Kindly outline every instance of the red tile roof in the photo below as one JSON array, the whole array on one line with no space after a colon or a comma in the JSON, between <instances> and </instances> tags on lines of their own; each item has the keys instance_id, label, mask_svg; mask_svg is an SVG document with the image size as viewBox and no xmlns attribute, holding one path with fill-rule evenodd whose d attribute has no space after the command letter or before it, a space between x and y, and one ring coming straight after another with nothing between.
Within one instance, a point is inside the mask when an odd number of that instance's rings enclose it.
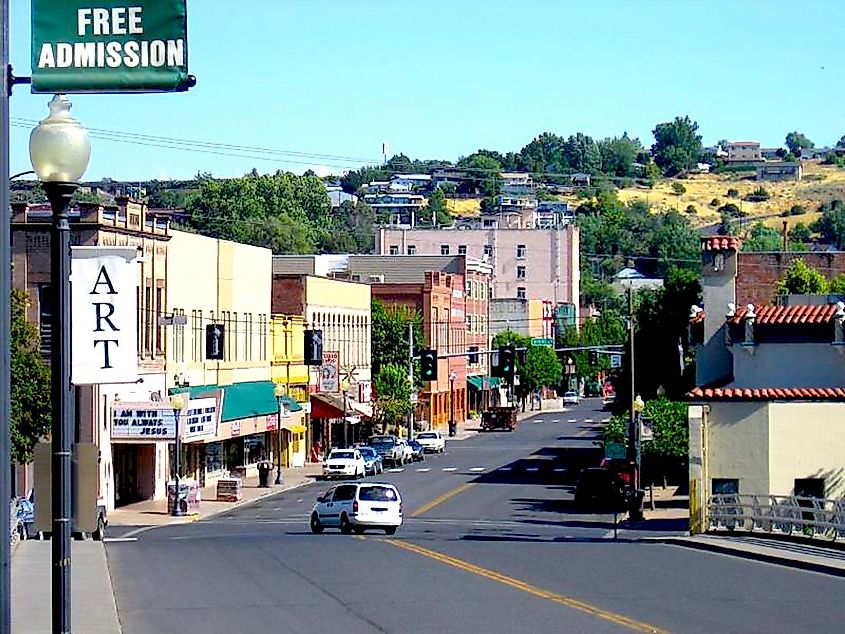
<instances>
[{"instance_id":1,"label":"red tile roof","mask_svg":"<svg viewBox=\"0 0 845 634\"><path fill-rule=\"evenodd\" d=\"M703 251L708 251L731 250L739 251L741 247L741 241L739 238L730 236L709 236L701 238L701 247Z\"/></svg>"},{"instance_id":2,"label":"red tile roof","mask_svg":"<svg viewBox=\"0 0 845 634\"><path fill-rule=\"evenodd\" d=\"M829 304L827 305L804 305L782 306L761 306L755 308L756 318L756 324L813 324L830 323L838 310L836 305ZM728 323L735 324L741 324L747 313L747 307L737 308L734 316L728 318Z\"/></svg>"},{"instance_id":3,"label":"red tile roof","mask_svg":"<svg viewBox=\"0 0 845 634\"><path fill-rule=\"evenodd\" d=\"M688 398L695 399L722 400L828 400L845 401L845 388L713 388L703 388L697 387L687 394Z\"/></svg>"}]
</instances>

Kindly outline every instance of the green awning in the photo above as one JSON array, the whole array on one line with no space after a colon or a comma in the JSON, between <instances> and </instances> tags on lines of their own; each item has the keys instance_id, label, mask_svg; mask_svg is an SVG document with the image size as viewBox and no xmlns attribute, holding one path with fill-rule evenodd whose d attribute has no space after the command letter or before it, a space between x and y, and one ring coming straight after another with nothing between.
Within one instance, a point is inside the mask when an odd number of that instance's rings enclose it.
<instances>
[{"instance_id":1,"label":"green awning","mask_svg":"<svg viewBox=\"0 0 845 634\"><path fill-rule=\"evenodd\" d=\"M483 390L485 382L488 384L490 389L498 388L501 382L499 377L486 377L473 375L467 377L467 383L474 388L478 390Z\"/></svg>"},{"instance_id":2,"label":"green awning","mask_svg":"<svg viewBox=\"0 0 845 634\"><path fill-rule=\"evenodd\" d=\"M275 384L271 381L252 381L222 386L214 384L195 386L190 386L186 388L170 388L168 393L187 392L191 398L199 398L211 392L220 390L224 392L222 414L220 420L224 422L278 413L278 403L274 393ZM281 400L290 405L290 412L302 411L302 407L292 398L284 395Z\"/></svg>"}]
</instances>

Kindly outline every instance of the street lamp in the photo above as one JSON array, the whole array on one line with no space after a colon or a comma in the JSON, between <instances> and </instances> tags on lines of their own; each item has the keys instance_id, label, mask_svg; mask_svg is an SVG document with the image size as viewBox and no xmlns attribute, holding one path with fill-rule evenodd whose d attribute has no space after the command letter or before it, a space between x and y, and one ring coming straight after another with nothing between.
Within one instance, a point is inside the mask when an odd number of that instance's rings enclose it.
<instances>
[{"instance_id":1,"label":"street lamp","mask_svg":"<svg viewBox=\"0 0 845 634\"><path fill-rule=\"evenodd\" d=\"M344 381L341 383L342 401L343 423L343 442L342 447L347 449L348 445L347 409L347 394L349 386L348 381Z\"/></svg>"},{"instance_id":2,"label":"street lamp","mask_svg":"<svg viewBox=\"0 0 845 634\"><path fill-rule=\"evenodd\" d=\"M180 429L180 422L181 412L186 405L186 401L185 396L181 393L177 393L170 396L170 404L173 411L175 423L175 475L174 479L175 483L175 489L174 504L170 514L175 517L179 517L185 514L182 510L179 499L180 495L181 448Z\"/></svg>"},{"instance_id":3,"label":"street lamp","mask_svg":"<svg viewBox=\"0 0 845 634\"><path fill-rule=\"evenodd\" d=\"M67 208L90 159L90 144L87 132L70 114L71 103L62 95L55 95L49 104L50 114L32 130L29 143L30 160L50 203L52 212L50 261L51 265L51 348L52 484L52 622L54 631L69 632L71 627L70 616L71 579L70 575L72 504L71 498L72 474L71 443L74 436L74 403L70 375L71 350L70 311L70 231Z\"/></svg>"},{"instance_id":4,"label":"street lamp","mask_svg":"<svg viewBox=\"0 0 845 634\"><path fill-rule=\"evenodd\" d=\"M277 383L274 387L274 395L277 399L278 411L277 436L277 470L275 484L279 485L283 484L283 478L281 469L282 453L282 435L283 399L286 394L287 390L285 386Z\"/></svg>"},{"instance_id":5,"label":"street lamp","mask_svg":"<svg viewBox=\"0 0 845 634\"><path fill-rule=\"evenodd\" d=\"M450 403L450 413L449 432L449 436L454 437L456 434L455 411L454 406L454 383L456 379L456 371L451 371L449 376L450 384L450 393L449 397Z\"/></svg>"}]
</instances>

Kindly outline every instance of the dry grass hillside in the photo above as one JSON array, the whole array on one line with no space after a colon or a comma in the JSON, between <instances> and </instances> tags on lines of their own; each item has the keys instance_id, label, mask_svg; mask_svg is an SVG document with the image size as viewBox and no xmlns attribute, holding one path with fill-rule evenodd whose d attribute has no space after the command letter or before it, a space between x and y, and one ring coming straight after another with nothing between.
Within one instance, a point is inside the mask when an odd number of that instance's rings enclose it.
<instances>
[{"instance_id":1,"label":"dry grass hillside","mask_svg":"<svg viewBox=\"0 0 845 634\"><path fill-rule=\"evenodd\" d=\"M675 209L684 213L690 204L697 210L691 219L695 225L711 224L720 220L717 208L731 201L751 218L755 216L776 216L796 205L802 205L808 213L802 215L788 217L790 224L797 222L809 223L818 217L817 210L820 204L836 198L845 199L845 170L834 166L821 165L817 162L806 162L804 166L804 176L800 182L761 182L747 174L704 174L692 175L685 179L669 179L661 181L652 189L636 187L619 190L620 200L627 201L638 198L645 200L657 211ZM745 196L762 185L770 195L769 200L758 202L745 201ZM681 183L687 191L679 195L675 194L672 187L674 183ZM780 218L766 219L767 224L780 227ZM737 189L738 198L727 197L727 189ZM712 199L718 199L718 206L711 205Z\"/></svg>"}]
</instances>

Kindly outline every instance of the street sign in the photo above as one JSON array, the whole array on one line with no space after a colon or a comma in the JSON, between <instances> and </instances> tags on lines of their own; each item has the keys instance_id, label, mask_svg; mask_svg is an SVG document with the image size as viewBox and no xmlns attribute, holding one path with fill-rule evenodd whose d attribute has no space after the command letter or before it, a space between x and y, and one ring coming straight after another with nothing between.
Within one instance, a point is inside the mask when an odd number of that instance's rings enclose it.
<instances>
[{"instance_id":1,"label":"street sign","mask_svg":"<svg viewBox=\"0 0 845 634\"><path fill-rule=\"evenodd\" d=\"M93 7L87 0L31 0L31 65L32 71L31 92L36 93L82 93L165 92L186 90L195 82L188 73L186 0L135 0L124 3L112 0Z\"/></svg>"},{"instance_id":2,"label":"street sign","mask_svg":"<svg viewBox=\"0 0 845 634\"><path fill-rule=\"evenodd\" d=\"M536 337L531 339L531 346L543 346L554 347L554 340L551 338L544 338Z\"/></svg>"},{"instance_id":3,"label":"street sign","mask_svg":"<svg viewBox=\"0 0 845 634\"><path fill-rule=\"evenodd\" d=\"M604 448L604 456L608 459L624 459L626 455L626 449L624 443L612 442L606 442Z\"/></svg>"},{"instance_id":4,"label":"street sign","mask_svg":"<svg viewBox=\"0 0 845 634\"><path fill-rule=\"evenodd\" d=\"M621 354L610 354L610 367L614 369L616 368L620 368L622 364L622 358Z\"/></svg>"},{"instance_id":5,"label":"street sign","mask_svg":"<svg viewBox=\"0 0 845 634\"><path fill-rule=\"evenodd\" d=\"M224 360L225 328L223 324L210 324L206 326L206 360Z\"/></svg>"},{"instance_id":6,"label":"street sign","mask_svg":"<svg viewBox=\"0 0 845 634\"><path fill-rule=\"evenodd\" d=\"M653 420L650 418L642 417L640 421L640 439L642 442L651 441L653 440Z\"/></svg>"}]
</instances>

